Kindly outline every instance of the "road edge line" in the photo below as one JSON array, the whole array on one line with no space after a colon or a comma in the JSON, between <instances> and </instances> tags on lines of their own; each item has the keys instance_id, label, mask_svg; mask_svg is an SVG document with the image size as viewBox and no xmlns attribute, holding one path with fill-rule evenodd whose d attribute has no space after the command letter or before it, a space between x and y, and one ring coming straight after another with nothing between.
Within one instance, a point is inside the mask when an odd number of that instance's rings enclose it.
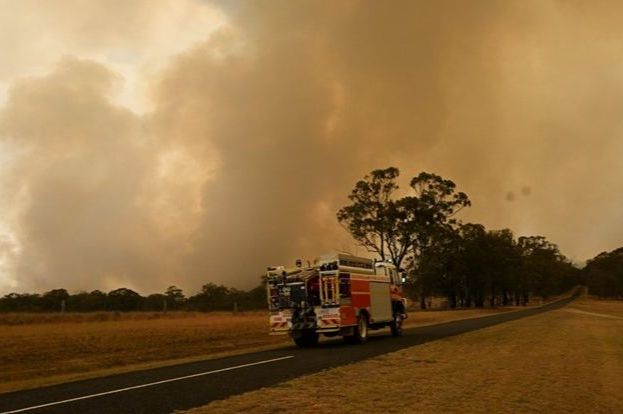
<instances>
[{"instance_id":1,"label":"road edge line","mask_svg":"<svg viewBox=\"0 0 623 414\"><path fill-rule=\"evenodd\" d=\"M5 411L0 414L10 414L23 412L72 402L77 401L94 398L101 396L113 394L131 390L143 388L192 378L228 371L239 369L251 366L260 365L293 358L295 357L292 355L282 357L250 363L203 372L149 383L132 386L114 390L97 393L89 395L62 400L14 410Z\"/></svg>"}]
</instances>

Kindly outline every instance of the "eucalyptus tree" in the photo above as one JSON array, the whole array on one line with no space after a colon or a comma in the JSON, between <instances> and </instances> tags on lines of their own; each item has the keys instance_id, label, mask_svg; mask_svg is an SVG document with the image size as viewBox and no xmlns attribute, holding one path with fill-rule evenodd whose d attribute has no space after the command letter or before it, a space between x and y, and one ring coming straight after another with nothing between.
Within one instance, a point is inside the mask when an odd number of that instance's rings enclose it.
<instances>
[{"instance_id":1,"label":"eucalyptus tree","mask_svg":"<svg viewBox=\"0 0 623 414\"><path fill-rule=\"evenodd\" d=\"M623 299L623 247L609 252L603 252L587 262L586 266L583 270L583 273L586 278L590 294L598 295L600 297L606 297L618 299Z\"/></svg>"},{"instance_id":2,"label":"eucalyptus tree","mask_svg":"<svg viewBox=\"0 0 623 414\"><path fill-rule=\"evenodd\" d=\"M350 204L340 209L337 214L338 221L346 228L357 242L371 252L377 253L382 260L390 260L399 268L410 255L410 264L416 264L423 250L432 246L432 241L449 226L453 227L456 223L454 216L463 208L470 205L469 199L465 193L456 191L456 184L435 174L423 172L411 179L410 184L413 194L397 199L393 198L394 193L399 187L396 181L399 175L399 170L393 166L385 169L374 170L357 183L349 196Z\"/></svg>"},{"instance_id":3,"label":"eucalyptus tree","mask_svg":"<svg viewBox=\"0 0 623 414\"><path fill-rule=\"evenodd\" d=\"M337 219L350 233L358 243L369 251L378 254L383 261L387 259L388 241L395 225L395 221L392 215L395 210L391 198L393 193L398 187L396 179L399 175L399 170L393 166L385 169L374 170L356 183L348 198L352 203L340 209L337 214Z\"/></svg>"}]
</instances>

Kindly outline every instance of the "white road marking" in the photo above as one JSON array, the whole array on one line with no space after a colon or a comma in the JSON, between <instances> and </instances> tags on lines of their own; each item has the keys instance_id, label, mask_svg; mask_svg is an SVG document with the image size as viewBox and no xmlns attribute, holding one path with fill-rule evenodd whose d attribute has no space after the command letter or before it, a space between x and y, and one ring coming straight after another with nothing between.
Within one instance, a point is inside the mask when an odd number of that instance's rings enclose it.
<instances>
[{"instance_id":1,"label":"white road marking","mask_svg":"<svg viewBox=\"0 0 623 414\"><path fill-rule=\"evenodd\" d=\"M623 320L623 317L620 317L612 315L598 313L586 311L581 310L572 308L565 308L561 310L563 310L567 312L579 314L595 316L604 318L615 319Z\"/></svg>"},{"instance_id":2,"label":"white road marking","mask_svg":"<svg viewBox=\"0 0 623 414\"><path fill-rule=\"evenodd\" d=\"M98 393L49 403L3 412L1 414L6 414L17 413L61 404L103 396L122 392L130 390L143 388L166 383L218 373L228 371L239 369L252 366L270 363L292 358L295 357L291 355L283 357L266 360L229 367L185 376L158 381L124 388Z\"/></svg>"}]
</instances>

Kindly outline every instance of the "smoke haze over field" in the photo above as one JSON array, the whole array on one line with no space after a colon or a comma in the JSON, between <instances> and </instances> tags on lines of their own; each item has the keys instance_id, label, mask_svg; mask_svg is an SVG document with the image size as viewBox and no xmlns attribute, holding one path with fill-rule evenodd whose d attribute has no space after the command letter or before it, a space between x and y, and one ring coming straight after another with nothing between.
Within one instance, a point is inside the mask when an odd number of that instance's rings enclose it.
<instances>
[{"instance_id":1,"label":"smoke haze over field","mask_svg":"<svg viewBox=\"0 0 623 414\"><path fill-rule=\"evenodd\" d=\"M213 3L198 1L73 2L0 2L0 42L4 55L0 63L0 202L4 212L0 222L0 292L65 288L72 290L126 286L145 292L161 291L172 283L194 292L207 281L243 288L255 286L264 267L340 248L361 253L334 218L356 180L372 169L392 165L401 168L403 188L411 176L424 169L451 179L472 198L473 206L460 217L493 228L509 227L518 234L542 234L559 244L563 252L578 262L623 244L623 62L623 4L613 2L508 1L376 2L259 2Z\"/></svg>"}]
</instances>

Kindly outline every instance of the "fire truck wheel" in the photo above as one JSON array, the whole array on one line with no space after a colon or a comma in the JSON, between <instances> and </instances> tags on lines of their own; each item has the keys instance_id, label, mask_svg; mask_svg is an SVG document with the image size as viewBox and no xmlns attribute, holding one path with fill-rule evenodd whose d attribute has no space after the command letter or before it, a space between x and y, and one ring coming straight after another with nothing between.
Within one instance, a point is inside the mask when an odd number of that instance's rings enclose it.
<instances>
[{"instance_id":1,"label":"fire truck wheel","mask_svg":"<svg viewBox=\"0 0 623 414\"><path fill-rule=\"evenodd\" d=\"M318 333L311 331L304 331L298 336L293 338L296 345L300 347L311 347L316 346L319 340L319 336Z\"/></svg>"},{"instance_id":2,"label":"fire truck wheel","mask_svg":"<svg viewBox=\"0 0 623 414\"><path fill-rule=\"evenodd\" d=\"M358 316L357 321L357 325L353 328L354 334L351 336L345 336L344 338L346 342L351 343L363 343L367 340L368 334L368 323L367 316L363 313Z\"/></svg>"},{"instance_id":3,"label":"fire truck wheel","mask_svg":"<svg viewBox=\"0 0 623 414\"><path fill-rule=\"evenodd\" d=\"M400 312L396 312L390 325L391 332L393 336L401 336L403 333L403 318L401 313Z\"/></svg>"}]
</instances>

